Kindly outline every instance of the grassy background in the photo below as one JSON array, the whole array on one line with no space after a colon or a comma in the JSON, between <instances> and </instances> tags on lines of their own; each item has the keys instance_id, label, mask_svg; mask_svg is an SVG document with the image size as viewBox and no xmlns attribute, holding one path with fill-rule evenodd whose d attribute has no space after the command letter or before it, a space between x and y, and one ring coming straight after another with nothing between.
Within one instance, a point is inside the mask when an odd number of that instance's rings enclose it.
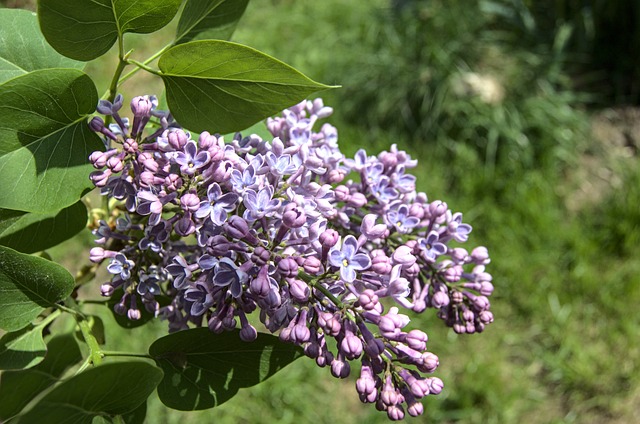
<instances>
[{"instance_id":1,"label":"grassy background","mask_svg":"<svg viewBox=\"0 0 640 424\"><path fill-rule=\"evenodd\" d=\"M425 417L408 421L483 423L627 423L640 421L639 337L640 263L637 247L640 236L640 173L635 155L607 161L613 145L607 137L594 139L591 129L594 93L579 90L589 58L572 56L580 27L575 19L546 24L521 1L423 1L313 2L286 0L253 0L233 39L286 61L315 80L344 87L321 95L337 111L331 121L339 129L341 147L348 155L363 147L372 155L396 143L420 161L417 188L465 213L465 221L475 227L469 245L484 244L490 249L495 288L492 307L496 320L482 335L459 336L442 326L432 313L413 317L413 324L430 334L430 349L441 357L438 375L446 382L443 394L425 401ZM355 377L339 381L304 357L258 387L242 390L238 396L214 410L191 413L166 410L154 396L149 401L148 423L355 422L387 422L386 417L370 405L360 405L354 387ZM134 332L117 331L108 312L96 308L107 329L107 348L144 352L154 338L165 333L164 323L156 322ZM172 32L171 26L152 37L131 37L137 59L152 54ZM145 93L160 93L160 83L140 74L121 88L127 97ZM91 237L85 234L53 251L53 255L73 270L83 260L68 254ZM114 63L108 59L89 64L88 72L106 85ZM582 184L603 169L609 174L606 184L585 191ZM491 88L495 96L482 98L483 90ZM583 201L573 201L581 191Z\"/></svg>"}]
</instances>

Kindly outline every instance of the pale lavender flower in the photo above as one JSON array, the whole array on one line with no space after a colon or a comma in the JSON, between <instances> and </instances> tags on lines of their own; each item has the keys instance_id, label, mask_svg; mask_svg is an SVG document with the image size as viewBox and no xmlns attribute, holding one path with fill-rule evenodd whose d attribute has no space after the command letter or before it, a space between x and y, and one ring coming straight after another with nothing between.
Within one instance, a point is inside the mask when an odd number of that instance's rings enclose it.
<instances>
[{"instance_id":1,"label":"pale lavender flower","mask_svg":"<svg viewBox=\"0 0 640 424\"><path fill-rule=\"evenodd\" d=\"M340 268L340 277L346 282L353 282L356 278L356 271L365 270L371 266L371 260L368 255L361 253L357 253L358 249L358 243L354 236L349 235L344 238L341 248L333 248L329 253L329 260L332 265Z\"/></svg>"},{"instance_id":2,"label":"pale lavender flower","mask_svg":"<svg viewBox=\"0 0 640 424\"><path fill-rule=\"evenodd\" d=\"M209 152L205 150L198 151L197 145L195 141L191 140L186 143L183 151L177 153L174 161L180 165L180 169L183 174L192 175L194 174L204 167L210 160Z\"/></svg>"},{"instance_id":3,"label":"pale lavender flower","mask_svg":"<svg viewBox=\"0 0 640 424\"><path fill-rule=\"evenodd\" d=\"M246 208L247 208L244 213L244 218L249 221L254 221L266 216L272 216L277 211L281 204L281 199L273 199L273 194L274 192L272 186L265 186L257 193L251 189L246 190L243 197L243 202Z\"/></svg>"},{"instance_id":4,"label":"pale lavender flower","mask_svg":"<svg viewBox=\"0 0 640 424\"><path fill-rule=\"evenodd\" d=\"M234 193L228 193L222 194L222 190L218 183L212 183L207 190L207 200L201 202L199 208L195 213L195 217L202 218L209 216L212 222L218 226L223 225L227 218L227 214L235 209L239 196Z\"/></svg>"},{"instance_id":5,"label":"pale lavender flower","mask_svg":"<svg viewBox=\"0 0 640 424\"><path fill-rule=\"evenodd\" d=\"M107 267L108 272L112 274L118 275L124 280L128 280L131 276L131 270L134 268L135 264L132 260L127 259L125 255L118 252Z\"/></svg>"}]
</instances>

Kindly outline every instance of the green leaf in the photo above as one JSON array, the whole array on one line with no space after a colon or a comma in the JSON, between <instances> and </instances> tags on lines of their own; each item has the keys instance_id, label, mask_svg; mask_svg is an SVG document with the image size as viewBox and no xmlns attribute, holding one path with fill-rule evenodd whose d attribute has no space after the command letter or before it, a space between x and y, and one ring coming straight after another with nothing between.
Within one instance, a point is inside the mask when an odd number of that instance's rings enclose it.
<instances>
[{"instance_id":1,"label":"green leaf","mask_svg":"<svg viewBox=\"0 0 640 424\"><path fill-rule=\"evenodd\" d=\"M44 309L52 306L70 295L75 285L74 279L68 271L61 266L45 259L20 253L4 246L0 246L0 329L7 331L15 331L23 328L36 318Z\"/></svg>"},{"instance_id":2,"label":"green leaf","mask_svg":"<svg viewBox=\"0 0 640 424\"><path fill-rule=\"evenodd\" d=\"M123 421L127 424L144 424L146 416L147 410L147 403L145 400L139 407L132 411L122 415L121 417Z\"/></svg>"},{"instance_id":3,"label":"green leaf","mask_svg":"<svg viewBox=\"0 0 640 424\"><path fill-rule=\"evenodd\" d=\"M212 408L225 402L235 395L240 388L251 387L265 380L302 355L300 348L292 344L285 344L275 336L259 333L256 341L249 343L241 341L238 330L215 335L207 328L197 328L174 333L156 340L150 347L149 352L166 374L158 387L158 395L164 404L174 409L189 411Z\"/></svg>"},{"instance_id":4,"label":"green leaf","mask_svg":"<svg viewBox=\"0 0 640 424\"><path fill-rule=\"evenodd\" d=\"M0 244L25 253L32 253L45 250L58 244L74 236L86 227L87 219L87 208L81 200L69 207L53 213L30 213L6 209L0 209Z\"/></svg>"},{"instance_id":5,"label":"green leaf","mask_svg":"<svg viewBox=\"0 0 640 424\"><path fill-rule=\"evenodd\" d=\"M178 11L181 0L94 0L90 1L68 0L38 0L38 14L42 31L46 39L58 52L70 58L85 61L92 60L106 53L118 39L118 34L130 33L149 33L157 31L169 23Z\"/></svg>"},{"instance_id":6,"label":"green leaf","mask_svg":"<svg viewBox=\"0 0 640 424\"><path fill-rule=\"evenodd\" d=\"M43 327L30 325L16 332L6 333L0 340L0 369L5 370L16 370L29 368L38 364L44 359L46 352L46 345L44 341L42 333Z\"/></svg>"},{"instance_id":7,"label":"green leaf","mask_svg":"<svg viewBox=\"0 0 640 424\"><path fill-rule=\"evenodd\" d=\"M303 100L311 93L331 87L315 82L288 65L274 58L249 47L234 43L216 40L206 40L186 43L172 47L161 56L158 63L166 89L168 105L177 121L183 126L195 131L204 131L217 132L222 134L242 130L261 120Z\"/></svg>"},{"instance_id":8,"label":"green leaf","mask_svg":"<svg viewBox=\"0 0 640 424\"><path fill-rule=\"evenodd\" d=\"M0 188L0 208L42 213L58 211L77 202L92 186L88 177L92 169L87 157L94 151L105 149L100 139L87 125L87 117L94 112L98 100L97 91L91 79L81 71L69 69L47 69L32 72L10 80L0 86Z\"/></svg>"},{"instance_id":9,"label":"green leaf","mask_svg":"<svg viewBox=\"0 0 640 424\"><path fill-rule=\"evenodd\" d=\"M244 13L248 4L249 0L187 0L179 21L176 34L175 44L183 43L196 40L213 39L217 39L228 40L234 32L238 22Z\"/></svg>"},{"instance_id":10,"label":"green leaf","mask_svg":"<svg viewBox=\"0 0 640 424\"><path fill-rule=\"evenodd\" d=\"M0 83L14 77L19 76L34 70L50 68L73 68L82 69L85 64L65 57L56 52L46 41L40 30L36 14L26 10L14 9L0 9L0 59Z\"/></svg>"},{"instance_id":11,"label":"green leaf","mask_svg":"<svg viewBox=\"0 0 640 424\"><path fill-rule=\"evenodd\" d=\"M91 423L93 417L101 415L113 416L126 414L133 411L141 405L153 391L161 380L163 374L161 370L154 366L144 362L120 362L101 365L78 374L57 386L36 403L33 408L18 418L17 422L23 424L36 422L40 424L56 424L60 423L71 424L80 424Z\"/></svg>"},{"instance_id":12,"label":"green leaf","mask_svg":"<svg viewBox=\"0 0 640 424\"><path fill-rule=\"evenodd\" d=\"M0 415L0 420L6 420L20 412L24 407L40 393L50 387L57 382L68 368L78 363L82 358L77 342L71 334L65 334L52 338L47 345L47 352L43 361L31 369L18 371L5 371L0 376Z\"/></svg>"}]
</instances>

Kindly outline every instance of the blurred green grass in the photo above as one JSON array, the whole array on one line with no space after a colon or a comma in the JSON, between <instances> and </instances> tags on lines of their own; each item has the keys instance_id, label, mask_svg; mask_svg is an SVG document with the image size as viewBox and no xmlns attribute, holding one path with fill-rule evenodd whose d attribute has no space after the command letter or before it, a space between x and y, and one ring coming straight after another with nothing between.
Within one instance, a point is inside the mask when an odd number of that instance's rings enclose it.
<instances>
[{"instance_id":1,"label":"blurred green grass","mask_svg":"<svg viewBox=\"0 0 640 424\"><path fill-rule=\"evenodd\" d=\"M635 307L640 301L640 260L636 249L640 235L638 208L640 172L637 166L623 172L624 188L609 194L602 203L571 212L566 208L567 171L588 146L588 115L580 110L576 94L564 85L553 55L530 51L528 46L509 45L508 50L494 38L485 39L482 26L460 19L471 14L454 14L467 3L451 2L451 17L443 11L443 2L431 2L430 24L439 16L447 34L415 32L410 46L435 53L402 59L403 38L393 45L400 50L388 50L389 37L400 37L380 23L380 16L390 19L389 3L379 0L368 2L261 0L251 2L234 38L293 65L312 78L328 84L343 84L345 88L321 94L337 112L330 122L339 129L341 148L349 155L361 147L374 154L396 143L420 160L417 185L433 199L443 199L475 228L469 245L485 244L490 250L496 291L491 301L496 320L482 335L458 336L442 326L434 314L413 317L413 325L424 329L430 336L429 348L441 357L437 374L445 381L445 392L425 401L425 418L407 420L418 422L511 423L626 423L638 421L640 344L638 334L639 316ZM387 418L370 405L360 405L354 386L356 375L344 381L333 379L327 369L321 369L304 357L258 387L242 390L235 398L214 410L190 413L167 410L154 396L149 401L148 423L158 423L349 422L387 422ZM421 89L419 71L432 78L431 107L422 112L431 127L417 138L394 125L380 126L378 105L392 105L383 112L393 113L392 91L400 87L414 91ZM447 84L464 71L495 71L505 87L517 87L526 79L528 85L508 92L503 104L485 104L472 97L454 95ZM165 334L164 322L155 322L133 332L118 331L104 307L96 309L106 325L108 348L144 352L155 337ZM145 58L163 45L163 35L171 34L171 27L152 37L132 37L136 58ZM161 85L140 73L122 88L127 98L144 93L160 93ZM69 252L81 252L88 234L53 251L71 270L80 260ZM106 85L115 62L107 59L90 64L88 72ZM473 48L465 31L478 31ZM489 140L499 140L492 160ZM375 79L381 68L387 72L386 79ZM98 297L98 282L88 291ZM525 135L529 144L517 144ZM359 91L365 100L357 104Z\"/></svg>"}]
</instances>

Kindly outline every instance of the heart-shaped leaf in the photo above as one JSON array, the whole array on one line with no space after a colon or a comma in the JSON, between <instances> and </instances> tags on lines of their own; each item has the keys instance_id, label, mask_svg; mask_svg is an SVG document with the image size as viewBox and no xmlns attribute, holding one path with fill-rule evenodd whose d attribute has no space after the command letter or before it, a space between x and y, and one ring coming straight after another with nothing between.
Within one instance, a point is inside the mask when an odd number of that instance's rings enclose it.
<instances>
[{"instance_id":1,"label":"heart-shaped leaf","mask_svg":"<svg viewBox=\"0 0 640 424\"><path fill-rule=\"evenodd\" d=\"M238 330L215 335L207 328L197 328L174 333L156 340L150 347L149 352L156 362L165 372L164 378L158 387L158 395L164 404L174 409L190 411L212 408L225 402L235 395L240 388L251 387L265 380L302 355L301 349L295 345L283 343L275 336L259 333L256 341L248 343L241 341Z\"/></svg>"},{"instance_id":2,"label":"heart-shaped leaf","mask_svg":"<svg viewBox=\"0 0 640 424\"><path fill-rule=\"evenodd\" d=\"M195 131L204 131L217 132L222 134L242 130L261 120L305 99L311 93L333 87L317 83L283 62L249 47L234 43L217 40L203 40L177 45L166 51L160 58L158 63L166 89L169 108L178 122L185 127Z\"/></svg>"},{"instance_id":3,"label":"heart-shaped leaf","mask_svg":"<svg viewBox=\"0 0 640 424\"><path fill-rule=\"evenodd\" d=\"M20 412L26 405L40 393L57 382L66 370L79 362L82 358L77 342L70 333L53 337L47 344L47 352L43 361L31 369L18 371L5 371L0 376L0 415L0 420L6 420Z\"/></svg>"},{"instance_id":4,"label":"heart-shaped leaf","mask_svg":"<svg viewBox=\"0 0 640 424\"><path fill-rule=\"evenodd\" d=\"M14 9L0 9L0 59L0 83L14 77L19 76L34 70L50 68L73 68L82 69L85 64L65 57L56 52L46 41L40 30L36 14L26 10Z\"/></svg>"},{"instance_id":5,"label":"heart-shaped leaf","mask_svg":"<svg viewBox=\"0 0 640 424\"><path fill-rule=\"evenodd\" d=\"M30 325L20 330L15 332L5 334L0 340L0 369L5 370L16 370L29 368L38 364L44 359L46 352L46 346L42 334L43 327Z\"/></svg>"},{"instance_id":6,"label":"heart-shaped leaf","mask_svg":"<svg viewBox=\"0 0 640 424\"><path fill-rule=\"evenodd\" d=\"M183 10L178 24L175 41L176 44L197 40L212 39L217 39L228 40L234 32L239 20L245 12L249 0L187 0Z\"/></svg>"},{"instance_id":7,"label":"heart-shaped leaf","mask_svg":"<svg viewBox=\"0 0 640 424\"><path fill-rule=\"evenodd\" d=\"M61 266L45 259L20 253L4 246L0 246L0 329L7 331L14 331L22 329L30 323L45 309L64 299L71 294L75 285L74 279L68 271Z\"/></svg>"},{"instance_id":8,"label":"heart-shaped leaf","mask_svg":"<svg viewBox=\"0 0 640 424\"><path fill-rule=\"evenodd\" d=\"M72 237L85 228L87 220L87 209L83 202L79 201L69 207L53 213L30 213L5 209L0 209L0 244L25 253L32 253L44 250L54 246Z\"/></svg>"},{"instance_id":9,"label":"heart-shaped leaf","mask_svg":"<svg viewBox=\"0 0 640 424\"><path fill-rule=\"evenodd\" d=\"M0 85L0 188L0 208L42 213L58 211L77 202L92 186L88 176L93 169L88 161L88 157L93 151L105 149L99 137L88 127L86 120L88 115L94 112L98 99L96 89L91 79L81 71L69 69L46 69L32 72L12 79Z\"/></svg>"},{"instance_id":10,"label":"heart-shaped leaf","mask_svg":"<svg viewBox=\"0 0 640 424\"><path fill-rule=\"evenodd\" d=\"M43 397L26 413L18 418L17 423L23 423L56 424L60 423L71 424L81 424L90 423L93 417L104 415L111 416L127 414L140 406L153 391L161 380L163 374L161 370L154 366L144 362L120 362L101 365L83 372L65 381L56 387Z\"/></svg>"},{"instance_id":11,"label":"heart-shaped leaf","mask_svg":"<svg viewBox=\"0 0 640 424\"><path fill-rule=\"evenodd\" d=\"M90 1L74 0L38 0L38 14L42 31L47 40L57 51L66 56L77 60L88 61L96 58L107 52L116 41L118 36L128 32L135 33L149 33L157 31L169 23L178 11L182 0L94 0Z\"/></svg>"}]
</instances>

